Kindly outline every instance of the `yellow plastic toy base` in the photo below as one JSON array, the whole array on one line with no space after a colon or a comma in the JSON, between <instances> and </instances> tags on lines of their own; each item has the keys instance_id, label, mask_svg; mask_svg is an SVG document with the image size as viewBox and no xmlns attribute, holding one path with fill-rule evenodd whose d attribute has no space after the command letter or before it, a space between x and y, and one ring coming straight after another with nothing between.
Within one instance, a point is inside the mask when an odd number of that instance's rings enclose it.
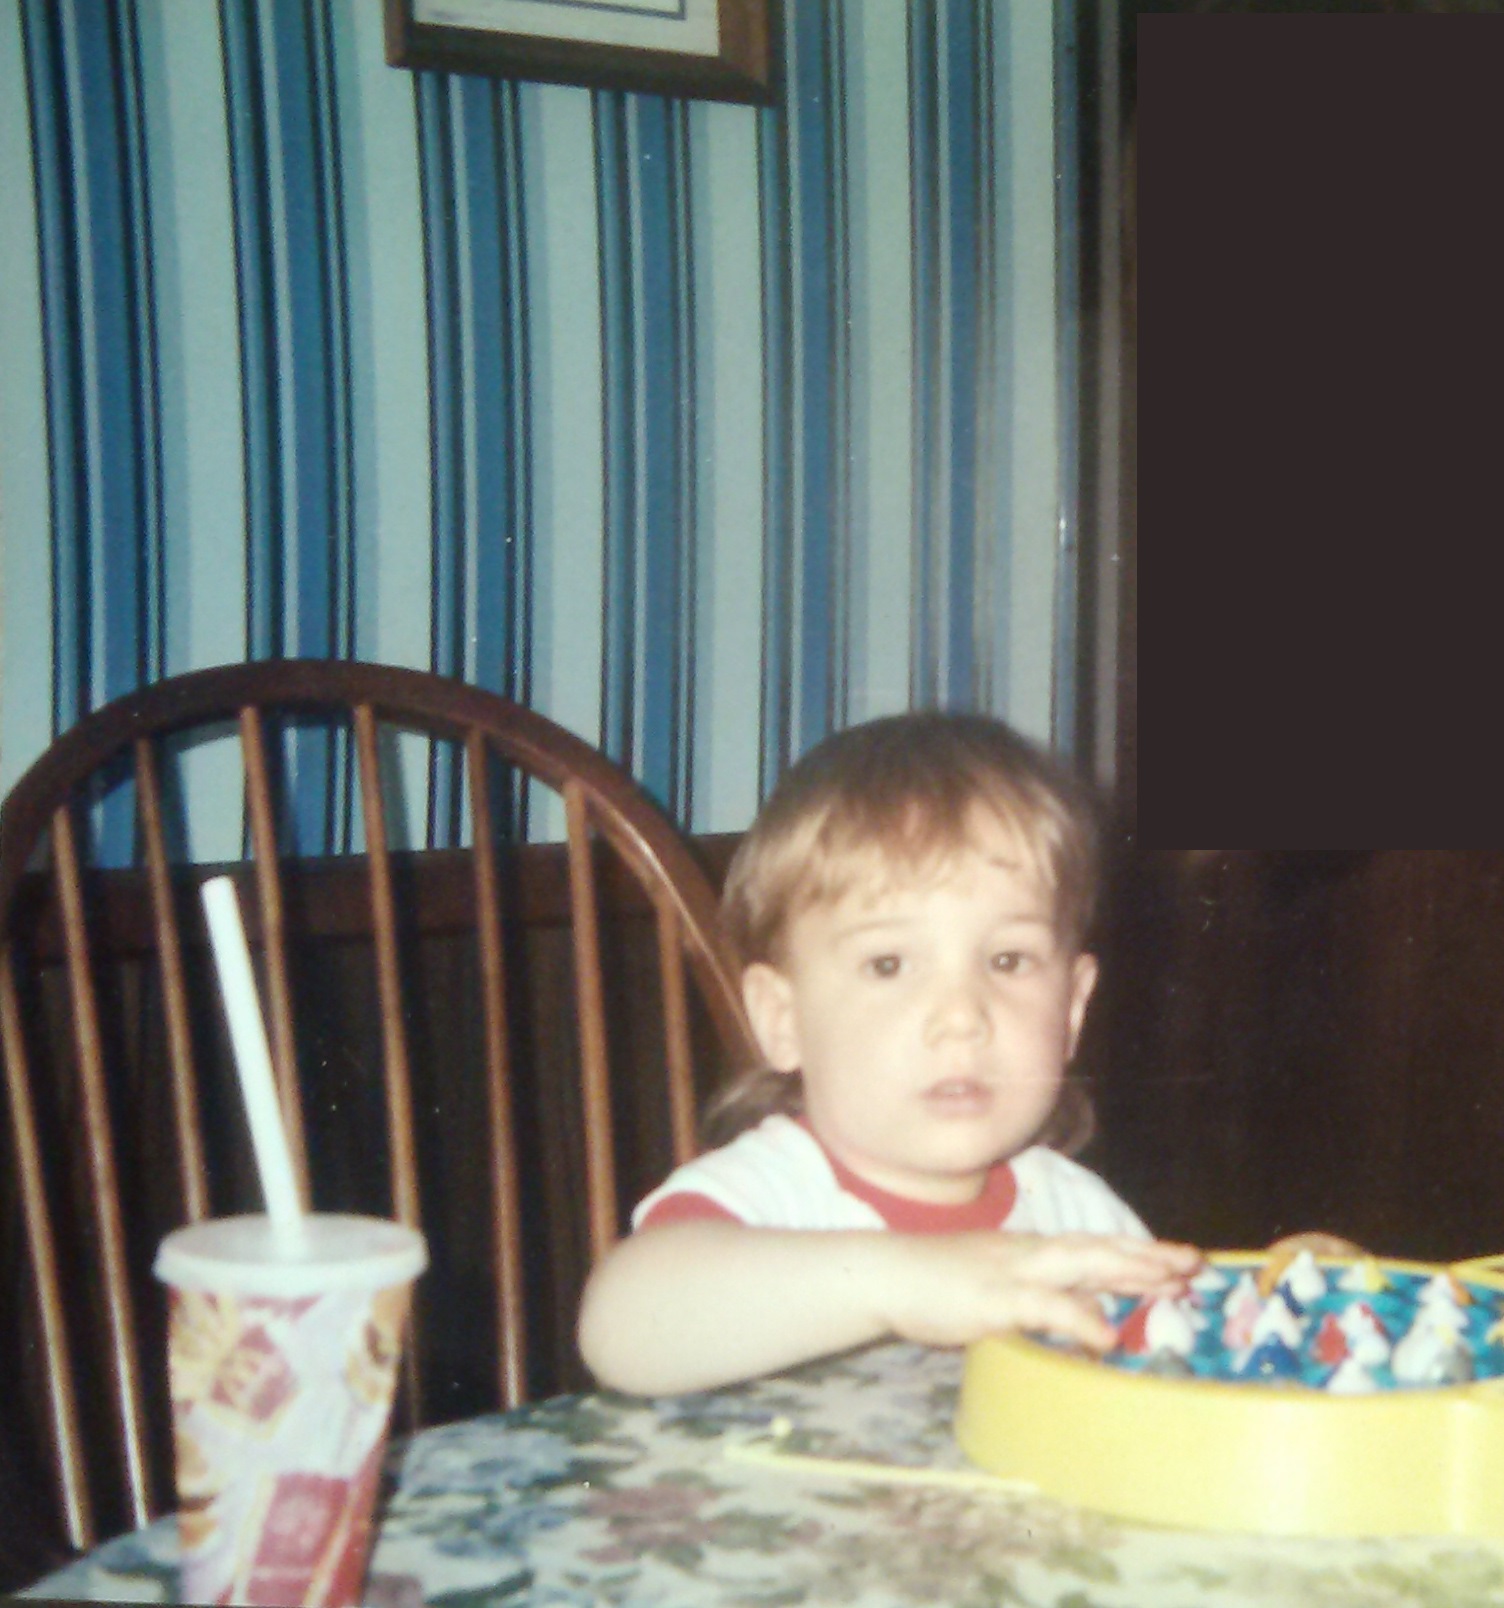
<instances>
[{"instance_id":1,"label":"yellow plastic toy base","mask_svg":"<svg viewBox=\"0 0 1504 1608\"><path fill-rule=\"evenodd\" d=\"M1047 1495L1132 1520L1189 1528L1306 1536L1459 1535L1504 1540L1504 1380L1338 1397L1297 1385L1178 1380L1133 1373L1017 1335L981 1341L968 1350L955 1431L965 1455L992 1474L1030 1481ZM1473 1284L1504 1288L1489 1259L1450 1269ZM1379 1260L1380 1269L1431 1275L1443 1269L1423 1264ZM1259 1254L1227 1253L1210 1258L1221 1266L1257 1266Z\"/></svg>"}]
</instances>

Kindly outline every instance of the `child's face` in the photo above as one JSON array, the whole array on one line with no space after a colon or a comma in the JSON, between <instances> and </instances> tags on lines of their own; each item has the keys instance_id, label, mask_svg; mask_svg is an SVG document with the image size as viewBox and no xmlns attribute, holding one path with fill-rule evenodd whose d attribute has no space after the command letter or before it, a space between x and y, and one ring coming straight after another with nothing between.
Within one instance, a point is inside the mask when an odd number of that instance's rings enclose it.
<instances>
[{"instance_id":1,"label":"child's face","mask_svg":"<svg viewBox=\"0 0 1504 1608\"><path fill-rule=\"evenodd\" d=\"M1010 830L990 816L978 819L969 847L927 877L883 881L797 913L788 926L783 964L750 966L744 981L749 1012L771 1064L783 1072L803 1071L807 1119L831 1152L861 1178L900 1195L936 1202L969 1200L980 1191L988 1168L1029 1144L1052 1109L1096 979L1096 960L1062 945L1056 933L1054 899Z\"/></svg>"}]
</instances>

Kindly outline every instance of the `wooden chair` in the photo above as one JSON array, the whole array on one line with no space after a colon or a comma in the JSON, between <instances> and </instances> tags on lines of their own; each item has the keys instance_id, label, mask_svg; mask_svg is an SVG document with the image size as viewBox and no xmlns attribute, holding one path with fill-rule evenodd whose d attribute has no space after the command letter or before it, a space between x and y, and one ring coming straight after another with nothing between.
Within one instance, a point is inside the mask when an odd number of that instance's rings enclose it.
<instances>
[{"instance_id":1,"label":"wooden chair","mask_svg":"<svg viewBox=\"0 0 1504 1608\"><path fill-rule=\"evenodd\" d=\"M172 1506L161 1293L148 1269L160 1233L180 1222L259 1208L196 891L212 867L174 863L173 830L194 802L178 776L197 733L239 743L250 855L233 869L255 954L280 1093L305 1197L317 1209L385 1212L426 1229L435 1264L419 1287L406 1423L426 1423L558 1386L560 1370L528 1365L539 1300L552 1305L554 1350L561 1350L584 1271L616 1238L625 1201L695 1148L696 1081L707 1061L743 1065L753 1049L731 963L716 932L714 886L669 821L622 770L565 730L506 699L434 674L348 662L276 661L216 668L167 680L111 703L62 736L16 785L0 810L0 1011L13 1179L0 1182L0 1287L23 1291L22 1342L0 1365L37 1376L29 1452L46 1443L68 1546L82 1550L107 1533ZM290 853L281 759L322 722L347 746L365 851L309 860ZM391 729L426 734L463 776L472 846L453 852L402 854L389 848ZM86 849L107 787L134 794L135 867L101 871ZM539 799L539 786L561 798L565 846L515 845L499 827ZM459 1357L485 1356L491 1402L449 1388ZM618 1017L637 1035L636 1065L617 1062ZM359 959L375 966L365 993L349 982ZM334 996L355 1000L353 1019L329 1020ZM557 1020L544 1020L540 999L553 993Z\"/></svg>"}]
</instances>

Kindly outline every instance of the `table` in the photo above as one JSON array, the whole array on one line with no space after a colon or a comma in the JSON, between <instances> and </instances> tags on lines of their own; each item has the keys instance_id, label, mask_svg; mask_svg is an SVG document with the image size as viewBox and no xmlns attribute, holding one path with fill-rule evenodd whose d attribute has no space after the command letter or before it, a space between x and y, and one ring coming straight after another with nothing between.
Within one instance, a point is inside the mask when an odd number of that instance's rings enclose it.
<instances>
[{"instance_id":1,"label":"table","mask_svg":"<svg viewBox=\"0 0 1504 1608\"><path fill-rule=\"evenodd\" d=\"M630 1608L732 1605L736 1608L936 1608L1272 1608L1504 1607L1504 1546L1458 1539L1294 1540L1202 1534L1136 1526L997 1486L967 1471L949 1434L961 1369L959 1355L891 1343L741 1387L648 1403L609 1394L569 1396L416 1434L391 1454L397 1486L385 1509L373 1561L370 1600L396 1608L441 1601L448 1608ZM117 1539L33 1586L28 1594L88 1600L172 1600L175 1584L175 1530L170 1519ZM895 1465L887 1474L850 1467L850 1462Z\"/></svg>"}]
</instances>

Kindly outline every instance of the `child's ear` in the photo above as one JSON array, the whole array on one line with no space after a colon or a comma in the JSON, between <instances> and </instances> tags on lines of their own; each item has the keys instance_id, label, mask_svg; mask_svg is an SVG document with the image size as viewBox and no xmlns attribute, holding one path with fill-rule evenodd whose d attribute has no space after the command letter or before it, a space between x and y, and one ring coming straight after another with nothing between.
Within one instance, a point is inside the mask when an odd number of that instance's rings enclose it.
<instances>
[{"instance_id":1,"label":"child's ear","mask_svg":"<svg viewBox=\"0 0 1504 1608\"><path fill-rule=\"evenodd\" d=\"M766 963L755 963L743 969L742 992L749 1019L768 1066L780 1073L797 1071L801 1060L793 1003L792 987L787 977L775 967Z\"/></svg>"},{"instance_id":2,"label":"child's ear","mask_svg":"<svg viewBox=\"0 0 1504 1608\"><path fill-rule=\"evenodd\" d=\"M1087 1008L1099 975L1099 963L1094 955L1084 953L1077 956L1073 962L1068 1011L1069 1033L1066 1058L1068 1062L1074 1056Z\"/></svg>"}]
</instances>

